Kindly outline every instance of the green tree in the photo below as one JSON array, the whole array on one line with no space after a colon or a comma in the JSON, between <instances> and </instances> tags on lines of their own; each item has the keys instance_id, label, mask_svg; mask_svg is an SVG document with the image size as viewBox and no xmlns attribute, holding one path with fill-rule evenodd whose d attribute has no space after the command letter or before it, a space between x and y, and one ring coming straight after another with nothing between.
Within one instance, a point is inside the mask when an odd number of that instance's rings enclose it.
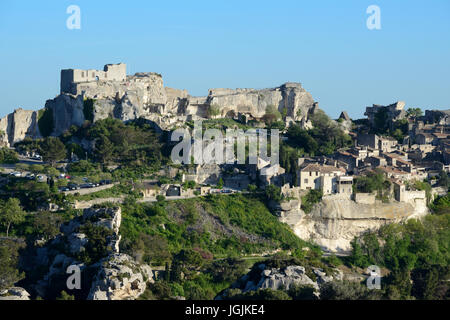
<instances>
[{"instance_id":1,"label":"green tree","mask_svg":"<svg viewBox=\"0 0 450 320\"><path fill-rule=\"evenodd\" d=\"M213 118L220 115L220 106L213 104L209 106L207 110L207 114L208 118Z\"/></svg>"},{"instance_id":2,"label":"green tree","mask_svg":"<svg viewBox=\"0 0 450 320\"><path fill-rule=\"evenodd\" d=\"M262 119L266 124L270 126L271 125L278 120L280 120L282 117L281 113L278 110L274 105L268 105L266 108L266 112Z\"/></svg>"},{"instance_id":3,"label":"green tree","mask_svg":"<svg viewBox=\"0 0 450 320\"><path fill-rule=\"evenodd\" d=\"M311 189L306 195L302 197L301 202L302 202L301 207L304 212L307 213L311 212L312 208L313 208L314 204L318 203L322 200L323 192L320 188L319 190L315 189Z\"/></svg>"},{"instance_id":4,"label":"green tree","mask_svg":"<svg viewBox=\"0 0 450 320\"><path fill-rule=\"evenodd\" d=\"M449 178L447 173L443 170L441 170L439 174L439 176L438 185L443 187L445 188L449 188L450 186L450 178Z\"/></svg>"},{"instance_id":5,"label":"green tree","mask_svg":"<svg viewBox=\"0 0 450 320\"><path fill-rule=\"evenodd\" d=\"M367 287L357 282L345 281L332 281L323 284L320 288L320 298L323 300L360 300L375 299L380 298L375 291L369 291Z\"/></svg>"},{"instance_id":6,"label":"green tree","mask_svg":"<svg viewBox=\"0 0 450 320\"><path fill-rule=\"evenodd\" d=\"M47 108L45 108L38 111L38 124L39 130L42 135L42 136L46 137L50 136L53 131L54 127L54 124L53 109Z\"/></svg>"},{"instance_id":7,"label":"green tree","mask_svg":"<svg viewBox=\"0 0 450 320\"><path fill-rule=\"evenodd\" d=\"M112 142L105 136L101 135L99 139L96 141L95 146L95 154L99 161L106 164L110 162L111 159L113 159L114 150L114 146Z\"/></svg>"},{"instance_id":8,"label":"green tree","mask_svg":"<svg viewBox=\"0 0 450 320\"><path fill-rule=\"evenodd\" d=\"M10 228L12 225L20 223L24 221L25 217L25 213L20 205L19 199L15 198L9 198L7 201L0 204L0 222L6 229L6 235L8 238Z\"/></svg>"},{"instance_id":9,"label":"green tree","mask_svg":"<svg viewBox=\"0 0 450 320\"><path fill-rule=\"evenodd\" d=\"M224 185L224 182L222 178L219 178L219 180L217 186L218 189L222 189Z\"/></svg>"},{"instance_id":10,"label":"green tree","mask_svg":"<svg viewBox=\"0 0 450 320\"><path fill-rule=\"evenodd\" d=\"M46 211L41 211L34 216L34 220L33 224L34 228L38 234L43 236L47 240L52 238L59 233L60 226L62 222L62 218L57 214Z\"/></svg>"},{"instance_id":11,"label":"green tree","mask_svg":"<svg viewBox=\"0 0 450 320\"><path fill-rule=\"evenodd\" d=\"M44 172L44 166L39 164L32 164L30 167L30 171L36 174L38 174Z\"/></svg>"},{"instance_id":12,"label":"green tree","mask_svg":"<svg viewBox=\"0 0 450 320\"><path fill-rule=\"evenodd\" d=\"M350 258L351 263L356 266L363 268L367 267L368 265L368 261L366 256L365 256L360 244L357 238L354 238L352 242L351 241L352 252Z\"/></svg>"},{"instance_id":13,"label":"green tree","mask_svg":"<svg viewBox=\"0 0 450 320\"><path fill-rule=\"evenodd\" d=\"M315 294L314 295L315 290L312 286L302 285L304 286L298 285L291 285L291 286L288 291L289 296L294 300L317 300L317 298Z\"/></svg>"},{"instance_id":14,"label":"green tree","mask_svg":"<svg viewBox=\"0 0 450 320\"><path fill-rule=\"evenodd\" d=\"M67 153L64 145L59 138L55 137L46 137L40 146L40 152L42 156L44 161L49 162L53 166L57 162L66 158Z\"/></svg>"},{"instance_id":15,"label":"green tree","mask_svg":"<svg viewBox=\"0 0 450 320\"><path fill-rule=\"evenodd\" d=\"M265 188L265 192L266 198L270 201L280 202L282 198L281 191L282 190L278 187L274 185L269 185Z\"/></svg>"},{"instance_id":16,"label":"green tree","mask_svg":"<svg viewBox=\"0 0 450 320\"><path fill-rule=\"evenodd\" d=\"M387 133L389 127L388 118L387 108L382 108L375 114L374 119L374 128L375 133L379 134L383 134Z\"/></svg>"},{"instance_id":17,"label":"green tree","mask_svg":"<svg viewBox=\"0 0 450 320\"><path fill-rule=\"evenodd\" d=\"M17 153L13 150L3 147L1 148L0 149L0 163L7 164L13 164L18 162L19 161Z\"/></svg>"},{"instance_id":18,"label":"green tree","mask_svg":"<svg viewBox=\"0 0 450 320\"><path fill-rule=\"evenodd\" d=\"M91 122L93 122L94 117L95 105L95 99L88 99L90 98L83 100L83 112L85 119Z\"/></svg>"},{"instance_id":19,"label":"green tree","mask_svg":"<svg viewBox=\"0 0 450 320\"><path fill-rule=\"evenodd\" d=\"M219 282L232 282L237 280L241 276L245 273L246 269L246 265L245 261L234 258L226 258L226 259L214 261L210 267L208 271L213 277L214 281Z\"/></svg>"},{"instance_id":20,"label":"green tree","mask_svg":"<svg viewBox=\"0 0 450 320\"><path fill-rule=\"evenodd\" d=\"M406 112L406 116L409 118L417 118L422 116L423 114L422 110L419 108L408 108Z\"/></svg>"},{"instance_id":21,"label":"green tree","mask_svg":"<svg viewBox=\"0 0 450 320\"><path fill-rule=\"evenodd\" d=\"M24 278L24 274L19 272L18 268L19 252L21 246L15 241L2 239L4 240L0 240L0 291L9 288L15 284L15 283Z\"/></svg>"}]
</instances>

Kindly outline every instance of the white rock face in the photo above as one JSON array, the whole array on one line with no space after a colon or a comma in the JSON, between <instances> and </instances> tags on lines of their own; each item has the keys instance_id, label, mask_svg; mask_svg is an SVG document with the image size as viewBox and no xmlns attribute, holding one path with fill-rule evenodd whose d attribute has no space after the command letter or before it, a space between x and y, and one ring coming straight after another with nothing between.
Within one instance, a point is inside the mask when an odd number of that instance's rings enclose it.
<instances>
[{"instance_id":1,"label":"white rock face","mask_svg":"<svg viewBox=\"0 0 450 320\"><path fill-rule=\"evenodd\" d=\"M3 292L0 292L0 300L30 300L30 295L24 288L18 287L13 287L8 289Z\"/></svg>"},{"instance_id":2,"label":"white rock face","mask_svg":"<svg viewBox=\"0 0 450 320\"><path fill-rule=\"evenodd\" d=\"M329 276L321 269L313 267L311 271L315 274L316 279L312 280L307 274L305 267L297 265L289 265L283 268L269 268L263 263L256 266L258 273L260 269L260 273L258 277L253 270L239 279L239 280L232 284L231 288L235 289L239 289L243 292L254 291L261 289L284 290L289 290L293 285L302 286L308 286L313 288L315 297L319 297L320 286L325 283L335 280L342 280L343 276L341 271L335 268ZM227 296L227 289L222 294L215 298L220 300Z\"/></svg>"},{"instance_id":3,"label":"white rock face","mask_svg":"<svg viewBox=\"0 0 450 320\"><path fill-rule=\"evenodd\" d=\"M288 266L283 270L279 269L263 270L260 282L256 286L257 289L265 289L269 288L274 290L283 289L281 288L289 289L293 285L305 285L313 287L317 290L319 289L318 284L312 280L307 276L305 272L305 268L301 266Z\"/></svg>"},{"instance_id":4,"label":"white rock face","mask_svg":"<svg viewBox=\"0 0 450 320\"><path fill-rule=\"evenodd\" d=\"M322 202L316 205L310 214L306 214L302 212L292 217L290 215L280 218L281 221L289 224L297 236L303 239L313 241L327 250L334 252L346 253L351 249L350 244L354 237L362 234L370 230L377 230L382 226L387 224L404 221L413 218L420 218L429 213L424 201L408 202L376 203L372 205L366 204L359 204L349 199L349 197L344 195L333 195L323 197Z\"/></svg>"},{"instance_id":5,"label":"white rock face","mask_svg":"<svg viewBox=\"0 0 450 320\"><path fill-rule=\"evenodd\" d=\"M153 273L151 269L148 265L138 265L129 255L116 253L117 254L112 255L101 262L101 267L96 276L92 285L91 290L88 296L88 300L133 300L137 298L145 291L147 282L153 282Z\"/></svg>"},{"instance_id":6,"label":"white rock face","mask_svg":"<svg viewBox=\"0 0 450 320\"><path fill-rule=\"evenodd\" d=\"M25 110L19 108L12 113L0 119L0 131L3 133L0 137L0 143L1 143L7 146L13 145L15 143L21 141L28 136L32 136L39 137L39 131L37 123L37 111L33 111Z\"/></svg>"},{"instance_id":7,"label":"white rock face","mask_svg":"<svg viewBox=\"0 0 450 320\"><path fill-rule=\"evenodd\" d=\"M90 82L74 83L70 93L63 93L54 98L47 101L45 107L53 111L53 135L60 135L73 125L81 126L86 119L91 117L96 121L110 117L126 121L141 118L151 120L164 130L172 129L178 126L183 126L188 119L207 118L209 107L213 105L219 108L219 117L235 117L240 114L253 118L260 118L265 115L267 106L273 106L281 112L286 109L287 119L308 123L308 115L312 113L317 109L317 105L310 94L298 83L286 83L276 88L262 89L210 89L208 95L203 97L191 97L186 90L175 89L164 87L162 76L155 73L137 73L132 76L127 76L125 81L108 81L102 80ZM4 133L1 139L8 146L27 137L39 137L37 112L19 109L0 120L0 128ZM84 108L85 99L95 99L93 113L87 117Z\"/></svg>"}]
</instances>

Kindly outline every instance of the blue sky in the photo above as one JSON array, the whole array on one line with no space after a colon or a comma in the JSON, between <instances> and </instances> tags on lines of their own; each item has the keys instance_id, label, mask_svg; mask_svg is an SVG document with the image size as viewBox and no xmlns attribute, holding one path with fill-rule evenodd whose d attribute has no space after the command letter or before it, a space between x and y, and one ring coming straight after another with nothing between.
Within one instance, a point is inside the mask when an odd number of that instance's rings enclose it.
<instances>
[{"instance_id":1,"label":"blue sky","mask_svg":"<svg viewBox=\"0 0 450 320\"><path fill-rule=\"evenodd\" d=\"M450 0L417 1L413 0L375 0L257 1L113 1L92 1L71 0L40 1L0 0L0 117L17 108L38 109L59 93L60 68L102 68L105 63L126 62L130 73L149 71L161 73L166 86L188 90L193 95L206 95L209 88L221 87L234 88L258 88L275 87L287 81L301 82L330 116L337 117L341 110L347 110L352 118L363 117L365 107L372 104L387 104L400 100L406 101L408 107L450 109ZM67 8L72 3L81 8L81 30L66 29ZM367 7L374 4L381 8L381 30L367 30Z\"/></svg>"}]
</instances>

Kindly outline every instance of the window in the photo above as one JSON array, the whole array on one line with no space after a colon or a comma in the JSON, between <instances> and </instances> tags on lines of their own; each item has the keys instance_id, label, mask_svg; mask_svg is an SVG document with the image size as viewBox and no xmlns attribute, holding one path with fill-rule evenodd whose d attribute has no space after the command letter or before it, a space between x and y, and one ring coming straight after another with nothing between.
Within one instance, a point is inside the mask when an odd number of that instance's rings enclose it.
<instances>
[{"instance_id":1,"label":"window","mask_svg":"<svg viewBox=\"0 0 450 320\"><path fill-rule=\"evenodd\" d=\"M308 179L304 179L304 183L308 183Z\"/></svg>"},{"instance_id":2,"label":"window","mask_svg":"<svg viewBox=\"0 0 450 320\"><path fill-rule=\"evenodd\" d=\"M84 72L82 72L81 75L81 77L84 77Z\"/></svg>"},{"instance_id":3,"label":"window","mask_svg":"<svg viewBox=\"0 0 450 320\"><path fill-rule=\"evenodd\" d=\"M95 77L95 73L92 73L92 77Z\"/></svg>"}]
</instances>

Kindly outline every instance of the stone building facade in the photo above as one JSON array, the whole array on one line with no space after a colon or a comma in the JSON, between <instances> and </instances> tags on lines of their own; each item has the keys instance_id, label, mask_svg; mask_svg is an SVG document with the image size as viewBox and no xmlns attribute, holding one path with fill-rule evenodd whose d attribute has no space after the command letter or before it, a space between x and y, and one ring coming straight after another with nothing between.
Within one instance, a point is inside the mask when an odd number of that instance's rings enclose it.
<instances>
[{"instance_id":1,"label":"stone building facade","mask_svg":"<svg viewBox=\"0 0 450 320\"><path fill-rule=\"evenodd\" d=\"M103 71L99 70L91 69L86 70L76 69L65 69L61 70L61 93L72 93L72 85L75 83L91 82L100 81L126 81L126 64L122 63L117 64L109 64L105 65Z\"/></svg>"}]
</instances>

